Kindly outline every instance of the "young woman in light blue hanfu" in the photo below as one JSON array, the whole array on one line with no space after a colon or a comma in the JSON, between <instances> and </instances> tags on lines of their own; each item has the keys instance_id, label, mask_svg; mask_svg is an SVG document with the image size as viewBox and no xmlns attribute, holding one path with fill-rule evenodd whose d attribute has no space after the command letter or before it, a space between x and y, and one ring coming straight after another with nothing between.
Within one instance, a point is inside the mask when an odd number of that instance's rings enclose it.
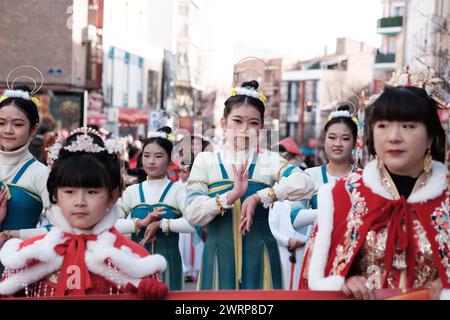
<instances>
[{"instance_id":1,"label":"young woman in light blue hanfu","mask_svg":"<svg viewBox=\"0 0 450 320\"><path fill-rule=\"evenodd\" d=\"M186 217L193 225L206 226L207 233L198 285L200 290L265 289L281 289L283 285L280 258L276 241L269 228L268 219L269 207L274 201L287 199L292 200L310 199L315 189L310 178L299 169L290 165L276 153L260 149L257 140L259 132L263 127L265 97L257 91L258 84L255 80L233 89L232 95L225 103L224 115L221 121L222 128L226 133L225 144L220 152L202 152L195 159L188 182Z\"/></svg>"},{"instance_id":2,"label":"young woman in light blue hanfu","mask_svg":"<svg viewBox=\"0 0 450 320\"><path fill-rule=\"evenodd\" d=\"M185 210L186 187L180 182L172 182L167 177L167 170L171 162L171 156L173 148L171 129L163 126L158 132L151 133L144 143L142 161L144 170L147 174L147 180L139 184L129 186L124 192L119 202L124 214L124 219L119 220L115 227L122 233L131 233L134 241L141 244L151 253L159 253L167 259L167 268L163 275L163 281L169 286L170 290L183 290L183 283L182 262L178 246L179 238L179 233L190 233L196 230L183 217Z\"/></svg>"}]
</instances>

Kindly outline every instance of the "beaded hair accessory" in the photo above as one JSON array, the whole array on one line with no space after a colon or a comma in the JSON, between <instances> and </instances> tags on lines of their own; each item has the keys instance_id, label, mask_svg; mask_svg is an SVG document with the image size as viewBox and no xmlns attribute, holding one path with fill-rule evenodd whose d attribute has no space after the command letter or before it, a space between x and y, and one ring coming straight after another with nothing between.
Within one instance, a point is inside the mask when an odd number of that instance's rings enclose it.
<instances>
[{"instance_id":1,"label":"beaded hair accessory","mask_svg":"<svg viewBox=\"0 0 450 320\"><path fill-rule=\"evenodd\" d=\"M264 103L268 100L262 92L259 92L253 88L249 86L245 87L236 87L231 90L231 96L241 95L248 96L258 99Z\"/></svg>"},{"instance_id":2,"label":"beaded hair accessory","mask_svg":"<svg viewBox=\"0 0 450 320\"><path fill-rule=\"evenodd\" d=\"M147 137L148 138L162 138L167 139L172 142L176 139L172 133L168 134L164 132L148 132Z\"/></svg>"},{"instance_id":3,"label":"beaded hair accessory","mask_svg":"<svg viewBox=\"0 0 450 320\"><path fill-rule=\"evenodd\" d=\"M48 161L50 165L58 159L61 148L70 152L75 152L98 153L102 152L106 150L110 154L116 153L117 154L123 153L125 151L125 147L123 143L118 139L114 138L110 138L105 141L105 148L95 143L93 137L89 135L89 133L93 134L97 136L101 139L100 133L96 130L91 128L85 127L74 129L70 134L69 137L79 133L82 133L77 136L76 140L71 142L70 144L63 147L61 140L59 139L50 147L48 149L48 159L51 161Z\"/></svg>"},{"instance_id":4,"label":"beaded hair accessory","mask_svg":"<svg viewBox=\"0 0 450 320\"><path fill-rule=\"evenodd\" d=\"M444 109L448 109L448 104L444 101L443 79L432 76L434 72L428 64L426 70L410 72L410 68L408 66L403 70L399 70L393 73L392 77L386 84L392 87L412 87L421 88L425 90L430 98L434 100L439 108ZM419 61L424 64L420 59Z\"/></svg>"},{"instance_id":5,"label":"beaded hair accessory","mask_svg":"<svg viewBox=\"0 0 450 320\"><path fill-rule=\"evenodd\" d=\"M21 99L32 101L37 107L41 106L40 102L37 98L30 95L29 92L21 90L5 90L4 94L0 97L0 103L5 100L9 98L23 98Z\"/></svg>"}]
</instances>

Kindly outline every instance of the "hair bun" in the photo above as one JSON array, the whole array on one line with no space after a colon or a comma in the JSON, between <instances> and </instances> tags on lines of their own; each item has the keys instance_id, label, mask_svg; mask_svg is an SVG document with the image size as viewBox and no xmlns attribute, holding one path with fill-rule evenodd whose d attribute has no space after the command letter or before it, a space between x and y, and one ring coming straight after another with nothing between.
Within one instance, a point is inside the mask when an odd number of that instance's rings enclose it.
<instances>
[{"instance_id":1,"label":"hair bun","mask_svg":"<svg viewBox=\"0 0 450 320\"><path fill-rule=\"evenodd\" d=\"M242 83L241 87L250 87L256 90L258 89L259 85L259 84L256 80L252 80L247 82Z\"/></svg>"},{"instance_id":2,"label":"hair bun","mask_svg":"<svg viewBox=\"0 0 450 320\"><path fill-rule=\"evenodd\" d=\"M14 87L13 91L14 90L19 90L24 91L29 93L31 97L32 90L31 89L31 88L25 85L21 85Z\"/></svg>"},{"instance_id":3,"label":"hair bun","mask_svg":"<svg viewBox=\"0 0 450 320\"><path fill-rule=\"evenodd\" d=\"M172 129L168 126L165 126L160 128L156 131L159 132L163 132L167 134L168 135L172 133Z\"/></svg>"},{"instance_id":4,"label":"hair bun","mask_svg":"<svg viewBox=\"0 0 450 320\"><path fill-rule=\"evenodd\" d=\"M337 108L337 111L350 111L350 106L348 104L344 104L342 105Z\"/></svg>"}]
</instances>

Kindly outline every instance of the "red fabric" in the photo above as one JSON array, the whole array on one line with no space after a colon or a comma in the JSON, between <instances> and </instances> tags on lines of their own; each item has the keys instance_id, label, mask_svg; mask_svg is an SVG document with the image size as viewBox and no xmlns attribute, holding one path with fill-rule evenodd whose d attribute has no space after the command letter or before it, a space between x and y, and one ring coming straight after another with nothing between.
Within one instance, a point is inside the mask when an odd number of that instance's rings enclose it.
<instances>
[{"instance_id":1,"label":"red fabric","mask_svg":"<svg viewBox=\"0 0 450 320\"><path fill-rule=\"evenodd\" d=\"M54 251L64 258L56 292L56 296L64 296L67 290L69 295L82 295L86 293L86 290L92 288L92 282L85 261L86 241L91 240L90 241L98 239L96 235L77 235L66 233L64 233L64 236L69 238L64 243L56 245ZM69 288L69 275L74 274L74 278L78 276L77 269L72 269L74 266L79 268L79 273L80 279L75 284L74 288ZM78 283L81 287L77 287Z\"/></svg>"},{"instance_id":2,"label":"red fabric","mask_svg":"<svg viewBox=\"0 0 450 320\"><path fill-rule=\"evenodd\" d=\"M413 238L411 212L417 212L417 218L425 229L428 240L432 247L434 259L445 288L450 287L446 273L446 266L442 262L441 251L437 242L438 234L437 227L433 227L431 216L436 209L441 207L446 198L445 193L435 199L419 204L409 204L402 200L388 200L374 193L363 184L362 178L355 185L360 195L364 200L368 210L361 218L362 224L357 233L357 243L351 257L338 274L346 277L352 265L366 238L367 232L371 229L388 226L388 237L386 245L385 258L386 267L392 268L392 259L395 253L405 249L407 253L406 260L408 270L407 287L411 287L413 274L415 248ZM333 229L327 264L325 271L325 276L330 276L332 271L333 263L336 257L337 248L340 244L346 249L345 235L347 228L348 216L353 213L347 209L349 195L344 183L340 180L332 191L334 206ZM406 230L401 229L401 220L404 219ZM447 243L445 252L450 256L449 248ZM382 286L386 288L386 283Z\"/></svg>"},{"instance_id":3,"label":"red fabric","mask_svg":"<svg viewBox=\"0 0 450 320\"><path fill-rule=\"evenodd\" d=\"M160 300L165 298L168 292L168 289L167 285L161 282L154 278L148 277L141 280L139 284L137 292L138 296L146 300Z\"/></svg>"},{"instance_id":4,"label":"red fabric","mask_svg":"<svg viewBox=\"0 0 450 320\"><path fill-rule=\"evenodd\" d=\"M52 274L48 274L35 283L28 286L29 295L38 296L65 296L80 297L88 295L110 294L112 292L115 296L119 290L122 293L137 293L139 288L130 289L133 287L130 283L125 290L125 283L120 289L114 284L105 278L92 272L88 271L84 260L85 252L85 245L87 240L94 240L98 237L95 235L75 235L66 233L65 236L70 238L63 243L56 245L54 249L56 253L64 257L63 263L60 270ZM151 280L146 280L141 286L142 296L147 299L159 299L167 293L167 287L164 285L155 284L155 281L159 283L159 281L150 275ZM130 248L133 253L143 257L150 255L146 249L129 239L120 234L114 227L108 231L112 233L117 237L113 247L120 248L123 246ZM73 273L67 268L72 265L79 266L81 279L80 284L80 288L71 289L67 288L68 278ZM20 249L28 246L45 237L47 235L43 235L23 241ZM31 258L27 266L40 263L37 259ZM25 289L14 295L17 296L25 296ZM157 292L160 288L161 292Z\"/></svg>"}]
</instances>

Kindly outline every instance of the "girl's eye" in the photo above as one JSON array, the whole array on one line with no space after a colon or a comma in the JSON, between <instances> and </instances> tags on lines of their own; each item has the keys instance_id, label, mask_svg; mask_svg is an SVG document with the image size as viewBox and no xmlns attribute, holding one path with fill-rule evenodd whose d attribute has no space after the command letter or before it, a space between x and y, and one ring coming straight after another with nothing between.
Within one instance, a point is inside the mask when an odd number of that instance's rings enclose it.
<instances>
[{"instance_id":1,"label":"girl's eye","mask_svg":"<svg viewBox=\"0 0 450 320\"><path fill-rule=\"evenodd\" d=\"M89 190L88 193L91 194L96 194L99 192L96 190Z\"/></svg>"},{"instance_id":2,"label":"girl's eye","mask_svg":"<svg viewBox=\"0 0 450 320\"><path fill-rule=\"evenodd\" d=\"M406 128L411 129L415 128L415 125L413 124L404 124L403 127Z\"/></svg>"},{"instance_id":3,"label":"girl's eye","mask_svg":"<svg viewBox=\"0 0 450 320\"><path fill-rule=\"evenodd\" d=\"M237 119L232 120L236 123L240 124L242 121Z\"/></svg>"},{"instance_id":4,"label":"girl's eye","mask_svg":"<svg viewBox=\"0 0 450 320\"><path fill-rule=\"evenodd\" d=\"M331 140L335 140L335 138L336 137L332 136L327 137Z\"/></svg>"},{"instance_id":5,"label":"girl's eye","mask_svg":"<svg viewBox=\"0 0 450 320\"><path fill-rule=\"evenodd\" d=\"M383 123L380 123L375 126L378 128L384 128L387 126Z\"/></svg>"},{"instance_id":6,"label":"girl's eye","mask_svg":"<svg viewBox=\"0 0 450 320\"><path fill-rule=\"evenodd\" d=\"M252 122L251 125L254 126L258 126L259 124L259 122Z\"/></svg>"}]
</instances>

